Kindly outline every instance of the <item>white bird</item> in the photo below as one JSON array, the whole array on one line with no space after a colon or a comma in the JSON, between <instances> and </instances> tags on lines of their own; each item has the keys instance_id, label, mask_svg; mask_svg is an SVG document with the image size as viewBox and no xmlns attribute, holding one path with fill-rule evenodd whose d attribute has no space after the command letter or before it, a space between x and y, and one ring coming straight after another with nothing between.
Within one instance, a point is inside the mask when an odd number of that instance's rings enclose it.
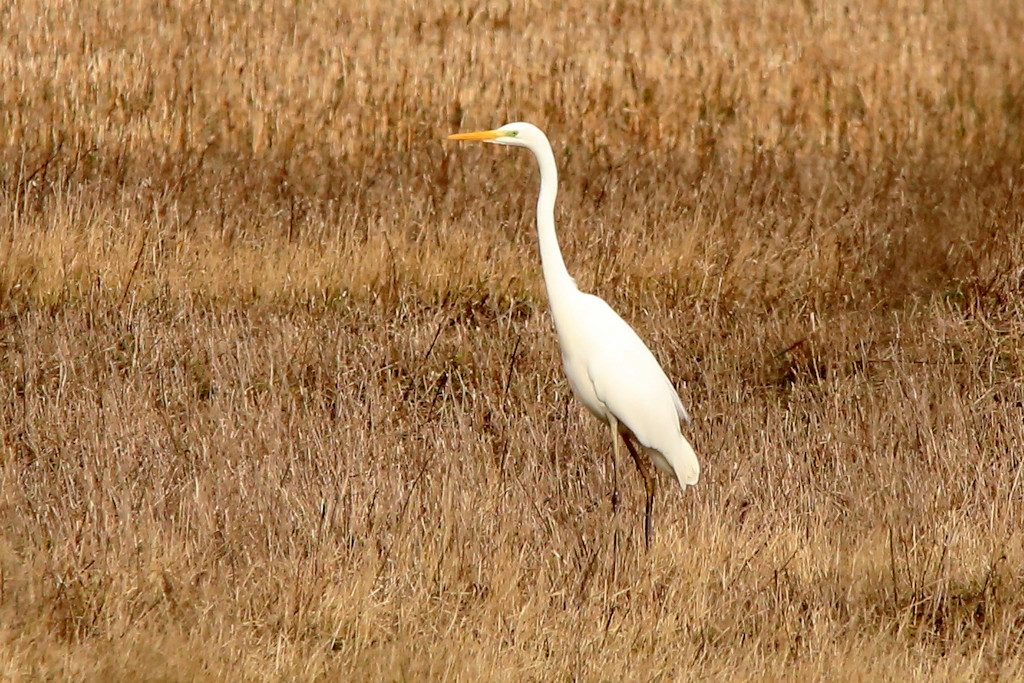
<instances>
[{"instance_id":1,"label":"white bird","mask_svg":"<svg viewBox=\"0 0 1024 683\"><path fill-rule=\"evenodd\" d=\"M674 476L683 490L698 483L700 467L693 449L680 430L680 420L689 423L689 417L674 387L651 352L631 327L602 298L580 291L566 269L555 232L554 209L557 191L557 169L551 146L545 134L533 124L516 121L498 129L449 135L450 140L475 140L495 144L524 147L533 152L539 164L541 180L537 209L537 223L543 274L566 375L576 396L592 414L609 425L612 441L613 487L617 488L616 462L619 458L619 435L625 443L644 481L646 492L645 521L645 543L649 546L651 534L651 518L656 482L651 462L659 469ZM613 511L617 503L617 491L612 492Z\"/></svg>"}]
</instances>

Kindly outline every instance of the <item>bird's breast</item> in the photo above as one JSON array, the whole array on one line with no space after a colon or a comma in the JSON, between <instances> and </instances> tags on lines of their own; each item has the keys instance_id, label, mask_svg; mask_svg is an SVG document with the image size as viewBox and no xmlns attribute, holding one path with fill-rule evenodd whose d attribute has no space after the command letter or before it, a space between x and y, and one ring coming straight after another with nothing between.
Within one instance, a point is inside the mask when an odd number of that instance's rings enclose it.
<instances>
[{"instance_id":1,"label":"bird's breast","mask_svg":"<svg viewBox=\"0 0 1024 683\"><path fill-rule=\"evenodd\" d=\"M578 400L594 415L599 419L607 421L608 417L608 408L598 397L596 391L582 360L562 352L563 366L570 386Z\"/></svg>"}]
</instances>

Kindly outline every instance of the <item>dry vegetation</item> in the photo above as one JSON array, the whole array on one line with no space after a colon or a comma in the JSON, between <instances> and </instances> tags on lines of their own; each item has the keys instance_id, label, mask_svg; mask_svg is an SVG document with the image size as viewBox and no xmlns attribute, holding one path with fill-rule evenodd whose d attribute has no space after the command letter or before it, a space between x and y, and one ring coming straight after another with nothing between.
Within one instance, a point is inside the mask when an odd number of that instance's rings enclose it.
<instances>
[{"instance_id":1,"label":"dry vegetation","mask_svg":"<svg viewBox=\"0 0 1024 683\"><path fill-rule=\"evenodd\" d=\"M367 679L956 679L1024 676L1024 304L1024 6L1015 0L802 2L560 3L163 2L91 3L27 0L0 8L0 677L18 679L310 679L348 674ZM536 176L529 154L444 144L448 131L496 125L530 119L550 132L562 169L559 226L568 264L581 284L610 300L652 345L690 405L705 476L691 493L661 488L653 549L643 552L640 483L631 475L617 519L610 514L606 432L579 410L562 378L538 269L532 213Z\"/></svg>"}]
</instances>

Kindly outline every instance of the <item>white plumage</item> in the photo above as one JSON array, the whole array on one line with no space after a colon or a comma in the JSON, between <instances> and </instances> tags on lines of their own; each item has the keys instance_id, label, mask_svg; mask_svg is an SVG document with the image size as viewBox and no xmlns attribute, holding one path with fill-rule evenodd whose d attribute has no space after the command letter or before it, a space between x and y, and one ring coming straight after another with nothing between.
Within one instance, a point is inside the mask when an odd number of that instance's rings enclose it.
<instances>
[{"instance_id":1,"label":"white plumage","mask_svg":"<svg viewBox=\"0 0 1024 683\"><path fill-rule=\"evenodd\" d=\"M613 444L613 465L618 458L619 436L624 441L644 479L647 496L645 515L645 538L649 544L655 481L649 462L675 477L681 488L695 485L699 479L700 467L693 449L680 430L680 421L689 422L689 417L674 387L651 352L631 327L603 299L580 291L566 269L557 240L554 224L554 207L557 190L557 170L549 141L541 130L529 123L512 123L494 130L452 135L449 139L482 141L497 144L525 147L533 152L540 166L541 182L537 211L538 232L543 272L566 374L575 394L591 413L609 425Z\"/></svg>"}]
</instances>

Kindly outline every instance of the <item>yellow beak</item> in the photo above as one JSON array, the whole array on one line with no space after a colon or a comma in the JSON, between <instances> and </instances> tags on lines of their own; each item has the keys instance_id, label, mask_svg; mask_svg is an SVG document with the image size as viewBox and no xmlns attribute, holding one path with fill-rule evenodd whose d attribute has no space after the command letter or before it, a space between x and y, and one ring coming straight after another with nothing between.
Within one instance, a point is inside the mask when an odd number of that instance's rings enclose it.
<instances>
[{"instance_id":1,"label":"yellow beak","mask_svg":"<svg viewBox=\"0 0 1024 683\"><path fill-rule=\"evenodd\" d=\"M448 140L471 140L482 141L494 139L503 136L502 131L497 129L491 130L452 134L448 136Z\"/></svg>"}]
</instances>

